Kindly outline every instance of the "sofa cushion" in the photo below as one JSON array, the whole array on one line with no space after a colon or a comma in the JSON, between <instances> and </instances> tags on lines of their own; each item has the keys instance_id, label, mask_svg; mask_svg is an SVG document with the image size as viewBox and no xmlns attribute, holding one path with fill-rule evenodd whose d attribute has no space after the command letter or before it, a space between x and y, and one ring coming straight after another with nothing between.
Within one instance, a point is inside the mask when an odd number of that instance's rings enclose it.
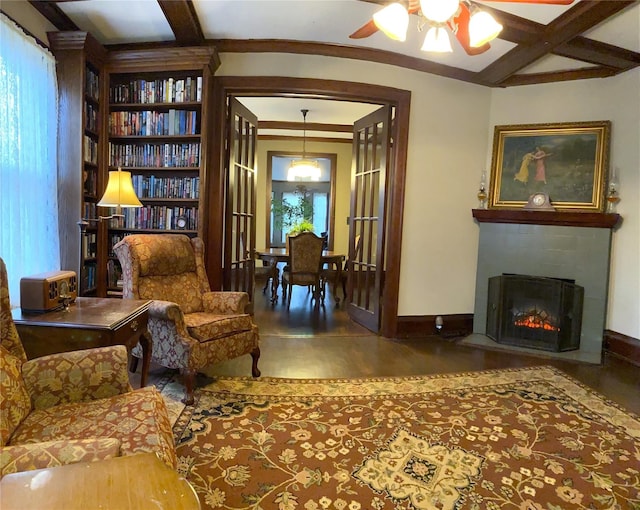
<instances>
[{"instance_id":1,"label":"sofa cushion","mask_svg":"<svg viewBox=\"0 0 640 510\"><path fill-rule=\"evenodd\" d=\"M85 439L99 437L109 437L119 439L121 446L120 450L122 455L153 451L157 452L160 458L171 467L176 467L174 443L171 426L164 401L155 387L149 386L120 395L83 403L71 403L34 411L20 424L11 438L11 445L15 445L65 439Z\"/></svg>"},{"instance_id":2,"label":"sofa cushion","mask_svg":"<svg viewBox=\"0 0 640 510\"><path fill-rule=\"evenodd\" d=\"M31 410L31 403L21 372L22 361L8 352L4 347L0 346L0 446L7 444L15 430L28 415Z\"/></svg>"},{"instance_id":3,"label":"sofa cushion","mask_svg":"<svg viewBox=\"0 0 640 510\"><path fill-rule=\"evenodd\" d=\"M247 314L231 315L216 315L208 313L191 313L185 315L185 322L189 334L200 342L205 342L247 331L251 331L252 327L251 316Z\"/></svg>"},{"instance_id":4,"label":"sofa cushion","mask_svg":"<svg viewBox=\"0 0 640 510\"><path fill-rule=\"evenodd\" d=\"M12 473L60 466L73 463L110 459L119 455L120 447L120 441L115 438L91 438L93 439L73 440L51 441L34 444L28 444L13 446L4 446L0 452L0 476Z\"/></svg>"}]
</instances>

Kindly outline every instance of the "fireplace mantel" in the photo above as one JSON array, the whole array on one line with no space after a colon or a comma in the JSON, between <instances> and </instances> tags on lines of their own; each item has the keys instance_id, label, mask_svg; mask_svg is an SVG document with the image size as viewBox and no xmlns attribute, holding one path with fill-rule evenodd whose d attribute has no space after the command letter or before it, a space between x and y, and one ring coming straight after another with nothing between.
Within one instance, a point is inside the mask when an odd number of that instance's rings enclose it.
<instances>
[{"instance_id":1,"label":"fireplace mantel","mask_svg":"<svg viewBox=\"0 0 640 510\"><path fill-rule=\"evenodd\" d=\"M562 226L608 228L618 228L622 222L621 215L613 213L581 212L557 211L541 211L501 209L473 209L472 212L474 218L481 223L507 223Z\"/></svg>"}]
</instances>

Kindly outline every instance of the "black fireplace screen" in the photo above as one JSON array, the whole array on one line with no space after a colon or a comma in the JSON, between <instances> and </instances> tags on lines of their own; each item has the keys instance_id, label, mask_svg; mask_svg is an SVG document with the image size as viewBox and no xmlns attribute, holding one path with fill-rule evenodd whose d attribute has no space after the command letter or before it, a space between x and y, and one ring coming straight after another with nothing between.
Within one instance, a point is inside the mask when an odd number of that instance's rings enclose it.
<instances>
[{"instance_id":1,"label":"black fireplace screen","mask_svg":"<svg viewBox=\"0 0 640 510\"><path fill-rule=\"evenodd\" d=\"M580 340L584 289L571 280L523 275L504 274L489 278L487 321L487 335L499 343L504 344L558 352L579 349Z\"/></svg>"}]
</instances>

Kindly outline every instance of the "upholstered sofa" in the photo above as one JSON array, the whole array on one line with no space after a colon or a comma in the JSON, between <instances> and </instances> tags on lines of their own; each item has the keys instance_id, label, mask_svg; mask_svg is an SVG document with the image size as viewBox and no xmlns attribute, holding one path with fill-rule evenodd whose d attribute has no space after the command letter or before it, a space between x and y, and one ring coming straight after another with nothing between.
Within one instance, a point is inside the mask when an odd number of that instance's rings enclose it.
<instances>
[{"instance_id":1,"label":"upholstered sofa","mask_svg":"<svg viewBox=\"0 0 640 510\"><path fill-rule=\"evenodd\" d=\"M132 390L129 382L127 368L128 356L124 346L116 346L55 354L27 361L26 356L11 316L5 264L0 260L0 476L15 472L50 467L76 462L100 460L143 452L154 452L169 466L176 468L175 444L165 403L155 386Z\"/></svg>"}]
</instances>

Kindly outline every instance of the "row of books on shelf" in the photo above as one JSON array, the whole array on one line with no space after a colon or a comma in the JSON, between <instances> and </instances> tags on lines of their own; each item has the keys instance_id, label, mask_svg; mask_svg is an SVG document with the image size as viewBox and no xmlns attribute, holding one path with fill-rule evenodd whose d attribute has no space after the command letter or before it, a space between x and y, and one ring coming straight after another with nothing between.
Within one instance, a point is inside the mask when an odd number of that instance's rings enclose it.
<instances>
[{"instance_id":1,"label":"row of books on shelf","mask_svg":"<svg viewBox=\"0 0 640 510\"><path fill-rule=\"evenodd\" d=\"M82 268L82 276L80 282L80 289L82 294L83 294L91 290L95 289L96 284L97 263L85 263Z\"/></svg>"},{"instance_id":2,"label":"row of books on shelf","mask_svg":"<svg viewBox=\"0 0 640 510\"><path fill-rule=\"evenodd\" d=\"M107 262L107 286L110 288L123 288L122 277L122 270L120 265L117 260L112 259Z\"/></svg>"},{"instance_id":3,"label":"row of books on shelf","mask_svg":"<svg viewBox=\"0 0 640 510\"><path fill-rule=\"evenodd\" d=\"M202 94L202 76L196 76L184 78L173 78L150 80L138 79L129 81L128 83L117 84L111 87L110 92L110 101L113 103L169 103L192 102L200 102Z\"/></svg>"},{"instance_id":4,"label":"row of books on shelf","mask_svg":"<svg viewBox=\"0 0 640 510\"><path fill-rule=\"evenodd\" d=\"M120 144L109 142L109 149L110 165L120 167L198 167L200 163L200 142L188 143L142 144Z\"/></svg>"},{"instance_id":5,"label":"row of books on shelf","mask_svg":"<svg viewBox=\"0 0 640 510\"><path fill-rule=\"evenodd\" d=\"M132 178L134 189L138 198L162 198L185 199L199 199L199 177L162 177L139 175L133 175Z\"/></svg>"},{"instance_id":6,"label":"row of books on shelf","mask_svg":"<svg viewBox=\"0 0 640 510\"><path fill-rule=\"evenodd\" d=\"M97 255L97 234L93 232L88 232L81 236L81 250L83 259L91 258L95 258Z\"/></svg>"},{"instance_id":7,"label":"row of books on shelf","mask_svg":"<svg viewBox=\"0 0 640 510\"><path fill-rule=\"evenodd\" d=\"M167 112L151 111L119 111L111 112L109 118L109 133L113 136L162 136L185 135L198 135L197 114L196 110L181 110L171 109Z\"/></svg>"},{"instance_id":8,"label":"row of books on shelf","mask_svg":"<svg viewBox=\"0 0 640 510\"><path fill-rule=\"evenodd\" d=\"M97 192L97 172L93 169L85 169L83 172L83 185L84 193L89 195L96 196Z\"/></svg>"},{"instance_id":9,"label":"row of books on shelf","mask_svg":"<svg viewBox=\"0 0 640 510\"><path fill-rule=\"evenodd\" d=\"M89 97L97 101L99 100L99 75L91 69L92 68L87 67L85 77L85 94Z\"/></svg>"},{"instance_id":10,"label":"row of books on shelf","mask_svg":"<svg viewBox=\"0 0 640 510\"><path fill-rule=\"evenodd\" d=\"M87 219L96 219L97 217L97 208L95 203L91 202L84 202L83 205L83 211L82 218Z\"/></svg>"},{"instance_id":11,"label":"row of books on shelf","mask_svg":"<svg viewBox=\"0 0 640 510\"><path fill-rule=\"evenodd\" d=\"M144 206L140 208L132 209L128 208L123 210L124 217L111 220L111 228L140 229L171 230L197 230L198 226L198 207L192 207ZM183 218L185 221L185 226L180 228L177 223L178 218Z\"/></svg>"},{"instance_id":12,"label":"row of books on shelf","mask_svg":"<svg viewBox=\"0 0 640 510\"><path fill-rule=\"evenodd\" d=\"M98 156L98 146L97 142L90 137L84 134L84 161L94 164L97 164Z\"/></svg>"},{"instance_id":13,"label":"row of books on shelf","mask_svg":"<svg viewBox=\"0 0 640 510\"><path fill-rule=\"evenodd\" d=\"M98 128L99 118L99 111L98 107L91 103L85 102L85 129L92 131L96 133L100 130Z\"/></svg>"}]
</instances>

